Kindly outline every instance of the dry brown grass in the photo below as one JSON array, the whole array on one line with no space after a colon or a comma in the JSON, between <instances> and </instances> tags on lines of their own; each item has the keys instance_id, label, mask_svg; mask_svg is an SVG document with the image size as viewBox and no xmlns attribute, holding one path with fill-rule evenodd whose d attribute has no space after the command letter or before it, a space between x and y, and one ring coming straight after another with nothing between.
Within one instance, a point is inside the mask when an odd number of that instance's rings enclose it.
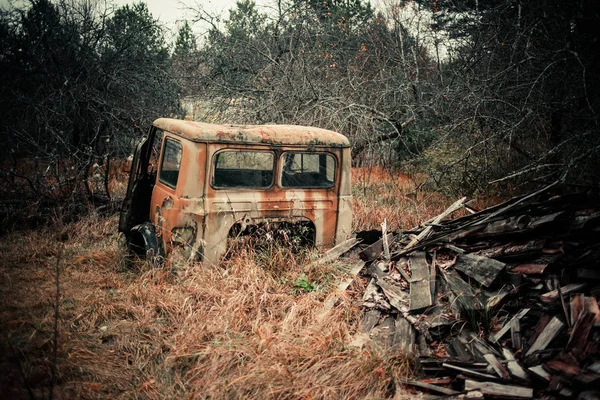
<instances>
[{"instance_id":1,"label":"dry brown grass","mask_svg":"<svg viewBox=\"0 0 600 400\"><path fill-rule=\"evenodd\" d=\"M276 399L391 398L395 393L394 379L409 372L410 361L402 354L370 344L361 349L349 346L360 319L359 296L366 283L359 279L354 282L338 306L328 310L323 304L344 273L332 266L316 266L310 263L311 252L294 254L284 246L271 246L260 250L244 247L218 265L192 265L176 274L167 267L155 270L142 263L127 263L116 233L117 218L91 215L74 224L11 234L0 238L0 292L2 303L0 310L0 365L4 373L0 379L0 392L9 398L26 397L28 386L38 398L47 398L52 362L55 263L61 253L60 276L61 287L56 398L237 398ZM404 176L391 176L381 170L355 172L355 229L377 228L385 217L392 229L408 228L435 214L450 203L437 195L417 192L415 184Z\"/></svg>"}]
</instances>

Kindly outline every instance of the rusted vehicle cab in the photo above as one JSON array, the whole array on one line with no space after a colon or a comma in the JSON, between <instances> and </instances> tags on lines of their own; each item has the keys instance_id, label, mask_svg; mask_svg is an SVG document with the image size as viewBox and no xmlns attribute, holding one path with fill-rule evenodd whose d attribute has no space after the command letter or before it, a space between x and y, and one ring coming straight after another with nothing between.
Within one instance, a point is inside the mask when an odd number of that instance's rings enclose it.
<instances>
[{"instance_id":1,"label":"rusted vehicle cab","mask_svg":"<svg viewBox=\"0 0 600 400\"><path fill-rule=\"evenodd\" d=\"M219 125L163 118L154 121L147 136L136 148L126 195L120 216L119 231L124 233L129 248L152 259L175 253L187 260L196 260L214 263L226 252L228 238L250 232L258 227L300 226L307 242L322 247L332 246L346 239L352 233L350 145L347 138L340 134L319 128L298 126L266 125L259 126Z\"/></svg>"}]
</instances>

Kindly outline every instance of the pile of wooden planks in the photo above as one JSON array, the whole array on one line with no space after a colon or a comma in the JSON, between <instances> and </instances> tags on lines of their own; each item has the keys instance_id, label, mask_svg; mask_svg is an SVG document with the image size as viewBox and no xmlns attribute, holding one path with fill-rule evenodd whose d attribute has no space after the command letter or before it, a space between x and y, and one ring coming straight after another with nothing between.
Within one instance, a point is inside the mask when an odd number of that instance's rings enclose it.
<instances>
[{"instance_id":1,"label":"pile of wooden planks","mask_svg":"<svg viewBox=\"0 0 600 400\"><path fill-rule=\"evenodd\" d=\"M459 200L440 216L406 232L382 236L377 242L363 246L360 256L366 264L360 275L369 281L363 296L363 319L359 330L361 335L414 357L417 378L400 383L431 397L460 398L478 396L512 398L575 398L579 395L589 397L591 391L600 386L600 311L598 305L600 293L600 204L598 196L587 193L556 195L556 187L539 191L478 212L468 206L465 199ZM452 220L443 220L460 208L466 208L471 214Z\"/></svg>"}]
</instances>

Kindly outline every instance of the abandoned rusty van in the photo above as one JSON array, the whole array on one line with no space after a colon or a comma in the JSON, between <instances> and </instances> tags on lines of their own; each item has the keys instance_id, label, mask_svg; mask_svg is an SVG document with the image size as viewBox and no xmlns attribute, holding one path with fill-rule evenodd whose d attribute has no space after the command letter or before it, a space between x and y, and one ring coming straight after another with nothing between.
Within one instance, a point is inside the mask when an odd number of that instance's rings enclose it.
<instances>
[{"instance_id":1,"label":"abandoned rusty van","mask_svg":"<svg viewBox=\"0 0 600 400\"><path fill-rule=\"evenodd\" d=\"M154 260L175 254L186 259L216 263L226 251L228 238L249 233L259 227L277 227L282 225L300 227L307 242L322 247L330 247L346 239L351 234L351 179L350 146L347 138L335 132L312 127L273 125L252 126L212 124L164 118L155 120L147 136L139 143L134 154L128 186L119 221L119 231L123 232L130 250Z\"/></svg>"}]
</instances>

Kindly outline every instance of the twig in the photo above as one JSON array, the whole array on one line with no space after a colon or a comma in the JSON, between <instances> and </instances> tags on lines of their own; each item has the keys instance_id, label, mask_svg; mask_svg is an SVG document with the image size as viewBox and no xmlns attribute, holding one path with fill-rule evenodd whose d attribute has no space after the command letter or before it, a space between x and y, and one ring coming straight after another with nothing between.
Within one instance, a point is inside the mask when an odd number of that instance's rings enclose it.
<instances>
[{"instance_id":1,"label":"twig","mask_svg":"<svg viewBox=\"0 0 600 400\"><path fill-rule=\"evenodd\" d=\"M53 343L53 349L51 371L51 382L49 395L49 399L52 400L53 396L53 390L56 383L57 373L57 361L58 339L59 332L58 331L59 310L60 292L60 264L64 249L63 246L60 246L58 251L55 268L55 279L56 295L55 299L54 320Z\"/></svg>"}]
</instances>

